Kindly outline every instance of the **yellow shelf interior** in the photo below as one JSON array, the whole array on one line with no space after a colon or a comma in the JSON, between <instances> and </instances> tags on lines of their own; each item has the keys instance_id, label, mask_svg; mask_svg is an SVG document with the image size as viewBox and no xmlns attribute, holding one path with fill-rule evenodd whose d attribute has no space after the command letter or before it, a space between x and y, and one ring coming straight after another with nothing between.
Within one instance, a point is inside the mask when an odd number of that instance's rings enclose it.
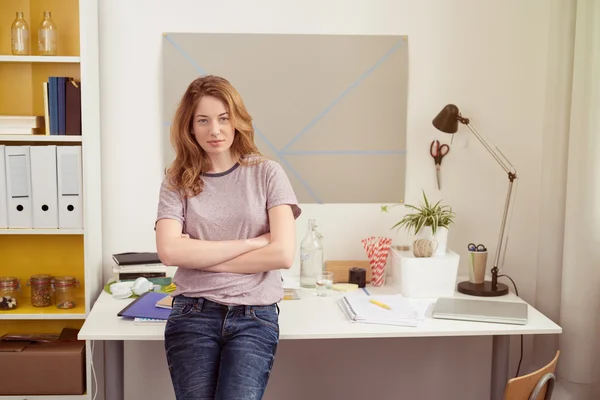
<instances>
[{"instance_id":1,"label":"yellow shelf interior","mask_svg":"<svg viewBox=\"0 0 600 400\"><path fill-rule=\"evenodd\" d=\"M30 36L30 55L38 55L37 48L38 28L43 19L44 11L50 11L52 19L56 25L58 34L57 49L57 56L80 56L79 45L80 41L79 18L79 0L1 0L0 5L0 55L12 55L11 48L11 26L16 17L17 12L23 12L25 20L29 28Z\"/></svg>"},{"instance_id":2,"label":"yellow shelf interior","mask_svg":"<svg viewBox=\"0 0 600 400\"><path fill-rule=\"evenodd\" d=\"M11 39L10 28L16 16L16 11L23 11L25 19L30 29L30 55L37 55L37 29L43 18L43 12L47 10L51 11L53 20L57 26L58 36L58 56L79 56L79 5L78 0L1 0L0 5L0 55L11 55ZM43 83L51 76L65 76L80 80L80 65L76 63L41 63L19 62L2 62L0 66L0 115L21 115L28 116L35 115L44 116Z\"/></svg>"},{"instance_id":3,"label":"yellow shelf interior","mask_svg":"<svg viewBox=\"0 0 600 400\"><path fill-rule=\"evenodd\" d=\"M85 306L84 297L80 296L75 298L76 307L68 309L60 309L56 307L56 303L55 296L53 296L52 305L45 307L34 307L31 303L30 293L29 288L24 288L25 291L22 290L18 299L18 307L15 309L7 309L9 310L0 309L0 318L9 318L15 314L35 314L43 318L44 315L54 315L85 314Z\"/></svg>"},{"instance_id":4,"label":"yellow shelf interior","mask_svg":"<svg viewBox=\"0 0 600 400\"><path fill-rule=\"evenodd\" d=\"M63 328L81 329L83 325L84 320L0 320L0 336L7 334L25 333L26 334L38 333L53 334L60 334Z\"/></svg>"},{"instance_id":5,"label":"yellow shelf interior","mask_svg":"<svg viewBox=\"0 0 600 400\"><path fill-rule=\"evenodd\" d=\"M50 76L64 76L73 78L80 81L80 64L46 63L0 63L0 115L7 115L44 116L43 82L47 82Z\"/></svg>"},{"instance_id":6,"label":"yellow shelf interior","mask_svg":"<svg viewBox=\"0 0 600 400\"><path fill-rule=\"evenodd\" d=\"M85 312L85 304L83 300L85 295L83 235L1 235L0 240L0 254L2 254L2 266L0 275L17 277L20 281L21 287L19 295L19 309L11 311L3 311L2 314L14 312L18 313L49 314L69 314ZM36 274L48 274L54 276L66 275L75 277L81 285L75 289L75 297L79 299L77 307L73 309L63 310L56 308L54 304L48 307L38 308L30 305L31 291L27 283L30 277Z\"/></svg>"}]
</instances>

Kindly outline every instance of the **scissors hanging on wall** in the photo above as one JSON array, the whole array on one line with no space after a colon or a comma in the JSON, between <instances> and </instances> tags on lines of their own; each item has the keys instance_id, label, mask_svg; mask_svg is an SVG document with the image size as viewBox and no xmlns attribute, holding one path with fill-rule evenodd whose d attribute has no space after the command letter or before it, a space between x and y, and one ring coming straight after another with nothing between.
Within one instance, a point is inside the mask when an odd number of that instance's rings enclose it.
<instances>
[{"instance_id":1,"label":"scissors hanging on wall","mask_svg":"<svg viewBox=\"0 0 600 400\"><path fill-rule=\"evenodd\" d=\"M448 153L450 149L447 144L440 145L440 142L437 140L433 140L430 146L430 154L435 162L436 173L438 189L439 190L441 189L440 180L440 171L441 163L443 159Z\"/></svg>"}]
</instances>

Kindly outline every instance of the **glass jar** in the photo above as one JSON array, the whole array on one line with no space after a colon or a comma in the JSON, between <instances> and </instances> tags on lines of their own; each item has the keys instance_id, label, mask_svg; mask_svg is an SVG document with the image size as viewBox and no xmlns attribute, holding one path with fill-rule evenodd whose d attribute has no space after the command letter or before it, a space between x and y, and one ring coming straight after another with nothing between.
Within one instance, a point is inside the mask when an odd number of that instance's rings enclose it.
<instances>
[{"instance_id":1,"label":"glass jar","mask_svg":"<svg viewBox=\"0 0 600 400\"><path fill-rule=\"evenodd\" d=\"M0 277L0 311L11 310L18 308L18 294L20 285L18 278L9 276Z\"/></svg>"},{"instance_id":2,"label":"glass jar","mask_svg":"<svg viewBox=\"0 0 600 400\"><path fill-rule=\"evenodd\" d=\"M54 278L54 287L56 299L56 307L60 309L70 309L76 307L75 289L80 285L73 276L59 276Z\"/></svg>"},{"instance_id":3,"label":"glass jar","mask_svg":"<svg viewBox=\"0 0 600 400\"><path fill-rule=\"evenodd\" d=\"M39 274L37 275L32 275L28 283L31 288L31 302L32 306L37 307L46 307L52 305L52 276L45 274Z\"/></svg>"}]
</instances>

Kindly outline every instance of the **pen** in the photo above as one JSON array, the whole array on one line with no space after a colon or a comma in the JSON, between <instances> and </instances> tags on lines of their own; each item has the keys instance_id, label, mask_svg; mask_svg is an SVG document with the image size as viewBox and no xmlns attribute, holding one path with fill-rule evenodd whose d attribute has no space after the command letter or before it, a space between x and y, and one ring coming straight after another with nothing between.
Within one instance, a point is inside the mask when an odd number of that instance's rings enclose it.
<instances>
[{"instance_id":1,"label":"pen","mask_svg":"<svg viewBox=\"0 0 600 400\"><path fill-rule=\"evenodd\" d=\"M380 302L372 299L370 300L368 300L372 303L386 309L391 310L391 307L386 304Z\"/></svg>"}]
</instances>

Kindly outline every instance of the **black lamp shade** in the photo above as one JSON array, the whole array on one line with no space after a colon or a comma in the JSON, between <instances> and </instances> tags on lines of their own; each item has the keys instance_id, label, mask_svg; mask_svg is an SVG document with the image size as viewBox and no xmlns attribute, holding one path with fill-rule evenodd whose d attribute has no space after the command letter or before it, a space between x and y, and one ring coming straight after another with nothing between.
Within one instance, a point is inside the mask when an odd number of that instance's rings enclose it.
<instances>
[{"instance_id":1,"label":"black lamp shade","mask_svg":"<svg viewBox=\"0 0 600 400\"><path fill-rule=\"evenodd\" d=\"M458 131L458 125L460 117L460 113L458 107L453 104L449 104L444 107L432 121L433 125L439 130L446 133L453 134Z\"/></svg>"}]
</instances>

